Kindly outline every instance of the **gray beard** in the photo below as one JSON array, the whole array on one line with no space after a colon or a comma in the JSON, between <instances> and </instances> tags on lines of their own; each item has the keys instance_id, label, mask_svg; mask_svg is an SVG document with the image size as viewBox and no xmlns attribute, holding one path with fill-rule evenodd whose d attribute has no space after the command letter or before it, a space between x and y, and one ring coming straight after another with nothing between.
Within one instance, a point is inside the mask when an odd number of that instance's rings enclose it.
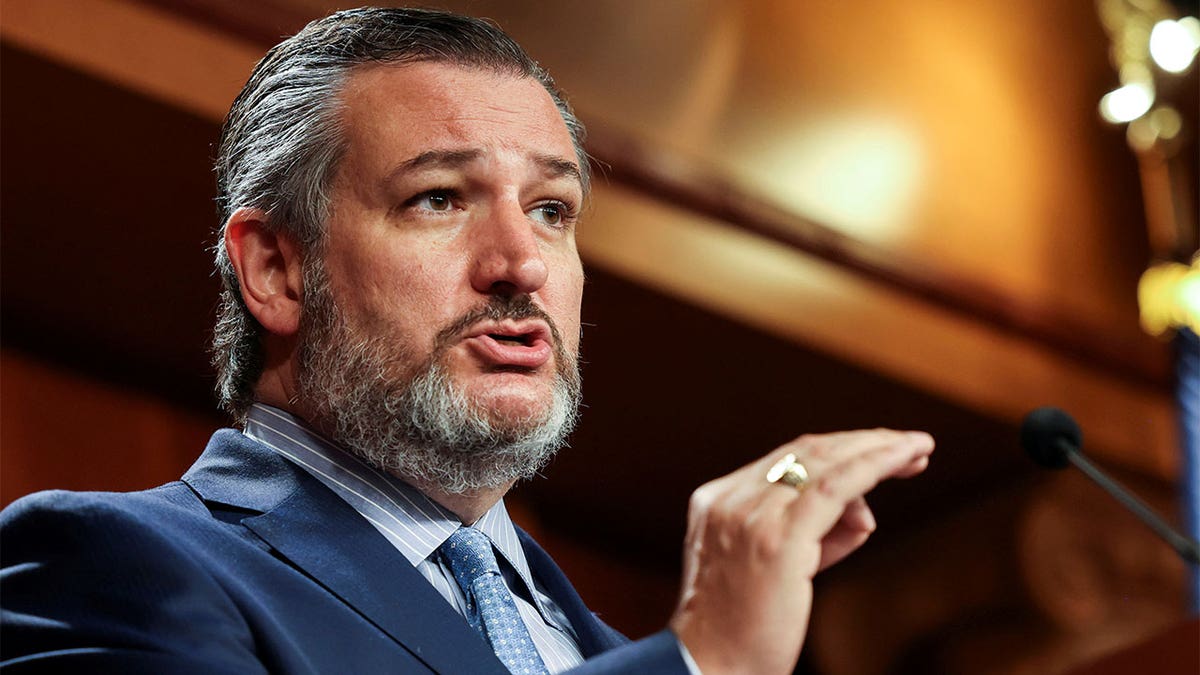
<instances>
[{"instance_id":1,"label":"gray beard","mask_svg":"<svg viewBox=\"0 0 1200 675\"><path fill-rule=\"evenodd\" d=\"M527 296L497 297L439 332L432 355L418 364L410 349L383 336L359 335L336 305L323 269L306 270L306 296L300 335L298 396L311 420L341 446L374 467L422 487L435 487L449 494L463 494L505 487L516 481L534 476L564 444L577 420L582 388L577 359L566 357L556 325ZM521 319L534 317L547 321L552 331L557 370L551 403L545 411L518 418L501 418L457 388L446 372L443 357L462 331L482 320Z\"/></svg>"}]
</instances>

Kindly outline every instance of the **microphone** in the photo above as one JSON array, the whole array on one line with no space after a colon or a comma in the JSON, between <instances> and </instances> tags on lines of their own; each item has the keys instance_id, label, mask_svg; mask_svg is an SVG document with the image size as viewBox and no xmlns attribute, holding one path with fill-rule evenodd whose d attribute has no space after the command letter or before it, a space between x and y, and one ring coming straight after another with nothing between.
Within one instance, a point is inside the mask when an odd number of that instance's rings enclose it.
<instances>
[{"instance_id":1,"label":"microphone","mask_svg":"<svg viewBox=\"0 0 1200 675\"><path fill-rule=\"evenodd\" d=\"M1021 444L1034 461L1046 468L1061 469L1071 463L1129 510L1166 542L1186 561L1195 565L1200 564L1200 544L1176 531L1154 512L1150 507L1089 461L1081 452L1082 433L1077 423L1068 413L1053 407L1043 407L1030 412L1023 421L1020 433Z\"/></svg>"}]
</instances>

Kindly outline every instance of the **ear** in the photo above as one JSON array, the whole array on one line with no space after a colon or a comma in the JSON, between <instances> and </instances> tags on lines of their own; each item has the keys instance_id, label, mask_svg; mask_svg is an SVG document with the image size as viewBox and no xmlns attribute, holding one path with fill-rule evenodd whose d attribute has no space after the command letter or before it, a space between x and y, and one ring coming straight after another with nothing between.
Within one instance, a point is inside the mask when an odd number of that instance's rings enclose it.
<instances>
[{"instance_id":1,"label":"ear","mask_svg":"<svg viewBox=\"0 0 1200 675\"><path fill-rule=\"evenodd\" d=\"M288 234L269 228L266 212L256 208L240 208L232 214L226 224L224 232L224 245L238 278L243 301L262 327L273 334L288 338L295 334L299 327L303 289L303 257L298 244Z\"/></svg>"}]
</instances>

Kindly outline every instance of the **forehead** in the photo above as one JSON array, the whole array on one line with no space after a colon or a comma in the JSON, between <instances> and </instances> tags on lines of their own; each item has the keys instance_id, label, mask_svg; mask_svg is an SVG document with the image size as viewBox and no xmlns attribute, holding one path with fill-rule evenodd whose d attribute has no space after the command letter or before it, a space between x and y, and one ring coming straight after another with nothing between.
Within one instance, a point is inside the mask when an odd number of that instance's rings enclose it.
<instances>
[{"instance_id":1,"label":"forehead","mask_svg":"<svg viewBox=\"0 0 1200 675\"><path fill-rule=\"evenodd\" d=\"M431 150L454 150L467 148L492 152L502 151L561 157L575 162L575 151L568 129L548 92L533 78L444 63L422 62L406 64L372 64L352 70L340 94L342 128L350 156L356 160L374 157L383 163L403 160Z\"/></svg>"}]
</instances>

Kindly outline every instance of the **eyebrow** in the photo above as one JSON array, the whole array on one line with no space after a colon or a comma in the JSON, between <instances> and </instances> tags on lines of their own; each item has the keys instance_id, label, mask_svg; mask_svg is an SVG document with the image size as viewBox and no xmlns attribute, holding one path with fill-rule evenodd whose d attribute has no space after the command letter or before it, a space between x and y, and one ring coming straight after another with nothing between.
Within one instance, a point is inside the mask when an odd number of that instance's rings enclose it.
<instances>
[{"instance_id":1,"label":"eyebrow","mask_svg":"<svg viewBox=\"0 0 1200 675\"><path fill-rule=\"evenodd\" d=\"M485 153L479 149L466 149L464 150L432 150L421 153L401 163L389 173L389 177L395 177L411 171L422 169L456 169L477 160ZM583 180L580 170L576 163L555 155L543 154L536 154L531 157L535 163L542 168L549 179L564 177L571 178L582 186Z\"/></svg>"},{"instance_id":2,"label":"eyebrow","mask_svg":"<svg viewBox=\"0 0 1200 675\"><path fill-rule=\"evenodd\" d=\"M545 169L550 178L555 178L564 177L572 178L581 185L583 184L583 179L579 168L575 162L557 156L538 154L533 157L534 161Z\"/></svg>"},{"instance_id":3,"label":"eyebrow","mask_svg":"<svg viewBox=\"0 0 1200 675\"><path fill-rule=\"evenodd\" d=\"M392 176L418 169L433 168L457 168L476 160L482 156L482 150L471 149L469 150L433 150L424 152L404 161L392 171Z\"/></svg>"}]
</instances>

